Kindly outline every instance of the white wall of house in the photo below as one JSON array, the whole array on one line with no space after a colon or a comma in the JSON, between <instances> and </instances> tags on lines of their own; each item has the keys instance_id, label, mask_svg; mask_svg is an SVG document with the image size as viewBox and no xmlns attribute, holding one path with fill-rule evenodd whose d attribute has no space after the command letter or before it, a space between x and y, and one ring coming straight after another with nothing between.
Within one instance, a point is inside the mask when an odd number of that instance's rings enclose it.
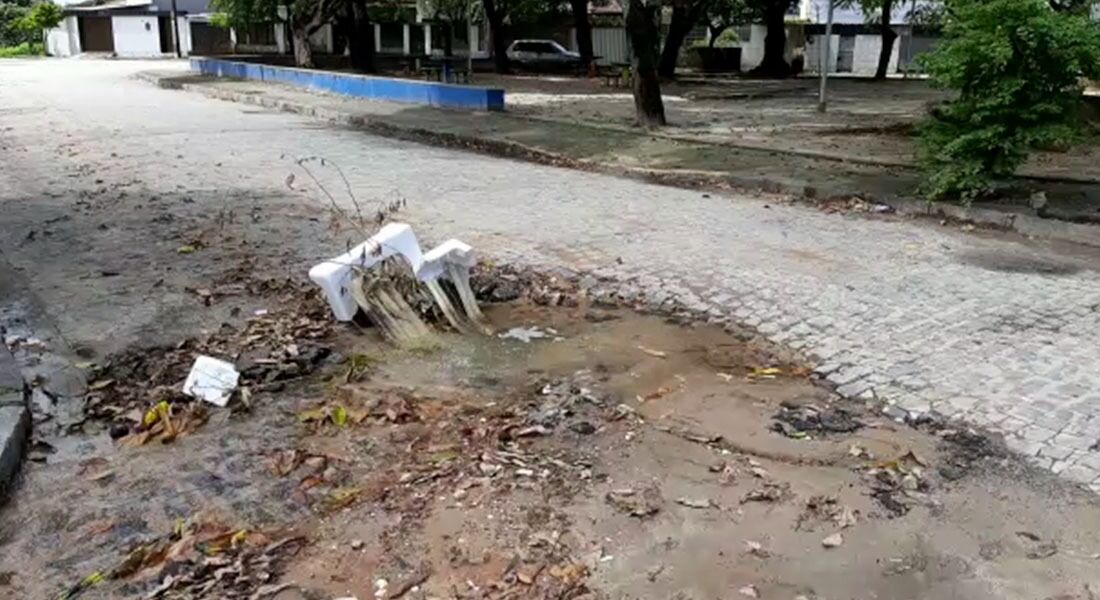
<instances>
[{"instance_id":1,"label":"white wall of house","mask_svg":"<svg viewBox=\"0 0 1100 600\"><path fill-rule=\"evenodd\" d=\"M823 50L822 45L825 39L825 35L813 35L807 37L807 44L805 52L805 65L806 71L820 73L820 69L821 55ZM836 72L839 43L839 35L833 34L829 46L828 72Z\"/></svg>"},{"instance_id":2,"label":"white wall of house","mask_svg":"<svg viewBox=\"0 0 1100 600\"><path fill-rule=\"evenodd\" d=\"M158 57L162 55L160 47L160 38L157 17L153 15L147 16L128 16L112 16L112 25L115 54L120 57Z\"/></svg>"},{"instance_id":3,"label":"white wall of house","mask_svg":"<svg viewBox=\"0 0 1100 600\"><path fill-rule=\"evenodd\" d=\"M325 24L309 38L311 45L314 50L325 52L332 52L334 47L333 32L333 28L331 24Z\"/></svg>"},{"instance_id":4,"label":"white wall of house","mask_svg":"<svg viewBox=\"0 0 1100 600\"><path fill-rule=\"evenodd\" d=\"M762 62L764 54L764 43L767 32L766 26L754 24L749 27L750 31L748 39L742 38L740 41L740 46L742 50L741 57L741 71L746 72L758 66Z\"/></svg>"},{"instance_id":5,"label":"white wall of house","mask_svg":"<svg viewBox=\"0 0 1100 600\"><path fill-rule=\"evenodd\" d=\"M881 40L881 36L870 34L855 35L851 74L859 76L872 76L877 69ZM812 36L806 50L806 67L808 71L819 72L821 45L824 39L823 35ZM835 34L831 37L830 50L829 72L836 72L840 36ZM887 74L897 73L900 51L900 36L895 41Z\"/></svg>"},{"instance_id":6,"label":"white wall of house","mask_svg":"<svg viewBox=\"0 0 1100 600\"><path fill-rule=\"evenodd\" d=\"M180 40L180 48L182 56L189 56L191 52L192 47L190 22L186 16L178 16L177 21Z\"/></svg>"},{"instance_id":7,"label":"white wall of house","mask_svg":"<svg viewBox=\"0 0 1100 600\"><path fill-rule=\"evenodd\" d=\"M880 52L882 48L881 35L856 35L855 46L853 61L853 73L859 75L873 75L877 69ZM897 72L899 39L895 38L892 50L891 57L887 73L893 73Z\"/></svg>"},{"instance_id":8,"label":"white wall of house","mask_svg":"<svg viewBox=\"0 0 1100 600\"><path fill-rule=\"evenodd\" d=\"M77 16L68 16L63 18L58 27L48 30L46 37L46 51L48 55L62 57L72 56L81 53Z\"/></svg>"}]
</instances>

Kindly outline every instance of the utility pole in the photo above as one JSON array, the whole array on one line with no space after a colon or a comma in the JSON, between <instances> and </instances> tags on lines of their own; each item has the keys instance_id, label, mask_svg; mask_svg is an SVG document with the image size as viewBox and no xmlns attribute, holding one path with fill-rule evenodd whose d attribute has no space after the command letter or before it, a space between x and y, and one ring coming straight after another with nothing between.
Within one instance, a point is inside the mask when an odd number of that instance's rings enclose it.
<instances>
[{"instance_id":1,"label":"utility pole","mask_svg":"<svg viewBox=\"0 0 1100 600\"><path fill-rule=\"evenodd\" d=\"M175 55L180 59L182 56L180 42L180 36L178 20L177 5L177 0L171 0L170 16L172 23L172 31Z\"/></svg>"},{"instance_id":2,"label":"utility pole","mask_svg":"<svg viewBox=\"0 0 1100 600\"><path fill-rule=\"evenodd\" d=\"M822 113L826 112L827 105L826 94L830 53L831 35L834 16L834 0L826 0L828 3L827 18L824 39L821 49L821 57L819 62L820 80L819 99L817 111Z\"/></svg>"}]
</instances>

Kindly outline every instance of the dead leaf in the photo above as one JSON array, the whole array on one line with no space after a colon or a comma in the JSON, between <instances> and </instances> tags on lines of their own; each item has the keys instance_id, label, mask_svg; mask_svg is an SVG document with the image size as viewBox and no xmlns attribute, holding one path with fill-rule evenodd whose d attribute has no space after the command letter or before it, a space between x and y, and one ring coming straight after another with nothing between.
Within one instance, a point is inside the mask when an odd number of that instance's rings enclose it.
<instances>
[{"instance_id":1,"label":"dead leaf","mask_svg":"<svg viewBox=\"0 0 1100 600\"><path fill-rule=\"evenodd\" d=\"M195 246L191 245L184 245L177 248L177 253L186 255L194 253L196 250Z\"/></svg>"},{"instance_id":2,"label":"dead leaf","mask_svg":"<svg viewBox=\"0 0 1100 600\"><path fill-rule=\"evenodd\" d=\"M327 411L323 408L317 408L299 412L297 415L299 421L303 423L307 423L321 421L327 417Z\"/></svg>"},{"instance_id":3,"label":"dead leaf","mask_svg":"<svg viewBox=\"0 0 1100 600\"><path fill-rule=\"evenodd\" d=\"M112 379L104 379L95 381L88 386L88 391L96 391L104 389L114 384L116 380Z\"/></svg>"},{"instance_id":4,"label":"dead leaf","mask_svg":"<svg viewBox=\"0 0 1100 600\"><path fill-rule=\"evenodd\" d=\"M671 388L663 386L654 391L644 396L638 396L638 401L643 402L658 399L671 392Z\"/></svg>"},{"instance_id":5,"label":"dead leaf","mask_svg":"<svg viewBox=\"0 0 1100 600\"><path fill-rule=\"evenodd\" d=\"M709 499L698 499L682 497L675 500L679 504L691 508L702 509L715 508L714 502Z\"/></svg>"},{"instance_id":6,"label":"dead leaf","mask_svg":"<svg viewBox=\"0 0 1100 600\"><path fill-rule=\"evenodd\" d=\"M662 351L653 349L640 345L636 348L649 355L662 359L667 357L667 353Z\"/></svg>"},{"instance_id":7,"label":"dead leaf","mask_svg":"<svg viewBox=\"0 0 1100 600\"><path fill-rule=\"evenodd\" d=\"M564 564L552 566L549 570L550 575L561 581L564 586L569 587L573 587L582 581L588 575L588 570L583 564L572 562Z\"/></svg>"},{"instance_id":8,"label":"dead leaf","mask_svg":"<svg viewBox=\"0 0 1100 600\"><path fill-rule=\"evenodd\" d=\"M782 370L775 367L754 367L748 376L751 379L776 379L778 375L782 374Z\"/></svg>"},{"instance_id":9,"label":"dead leaf","mask_svg":"<svg viewBox=\"0 0 1100 600\"><path fill-rule=\"evenodd\" d=\"M332 409L331 415L331 419L334 424L339 427L343 427L347 425L348 419L348 414L346 409L342 406L337 406Z\"/></svg>"},{"instance_id":10,"label":"dead leaf","mask_svg":"<svg viewBox=\"0 0 1100 600\"><path fill-rule=\"evenodd\" d=\"M363 491L362 488L352 487L340 488L332 492L325 500L325 507L329 510L338 510L347 506L354 502Z\"/></svg>"}]
</instances>

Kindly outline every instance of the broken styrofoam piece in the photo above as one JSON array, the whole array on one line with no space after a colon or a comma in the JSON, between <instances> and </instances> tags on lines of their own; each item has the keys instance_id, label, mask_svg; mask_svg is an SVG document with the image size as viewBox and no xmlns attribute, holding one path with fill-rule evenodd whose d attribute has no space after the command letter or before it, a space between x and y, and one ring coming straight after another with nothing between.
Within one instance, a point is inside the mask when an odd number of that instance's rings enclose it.
<instances>
[{"instance_id":1,"label":"broken styrofoam piece","mask_svg":"<svg viewBox=\"0 0 1100 600\"><path fill-rule=\"evenodd\" d=\"M476 264L476 259L470 246L456 239L450 239L424 254L421 264L413 269L419 281L429 281L448 276L448 267L452 265L466 268L467 272Z\"/></svg>"},{"instance_id":2,"label":"broken styrofoam piece","mask_svg":"<svg viewBox=\"0 0 1100 600\"><path fill-rule=\"evenodd\" d=\"M366 269L391 256L400 255L404 257L415 273L421 266L423 259L421 248L410 226L403 223L393 223L385 226L376 234L362 244L335 258L326 261L312 267L309 272L310 278L321 287L336 319L340 321L351 321L358 307L350 289L354 268Z\"/></svg>"},{"instance_id":3,"label":"broken styrofoam piece","mask_svg":"<svg viewBox=\"0 0 1100 600\"><path fill-rule=\"evenodd\" d=\"M220 407L225 407L238 384L240 375L233 364L205 355L200 355L196 359L183 387L183 393L216 405Z\"/></svg>"}]
</instances>

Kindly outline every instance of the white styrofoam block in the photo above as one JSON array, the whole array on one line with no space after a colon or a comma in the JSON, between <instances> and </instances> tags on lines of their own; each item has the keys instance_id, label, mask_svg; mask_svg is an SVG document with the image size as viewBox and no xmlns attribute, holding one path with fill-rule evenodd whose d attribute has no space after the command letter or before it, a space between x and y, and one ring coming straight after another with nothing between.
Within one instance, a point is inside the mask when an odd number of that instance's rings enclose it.
<instances>
[{"instance_id":1,"label":"white styrofoam block","mask_svg":"<svg viewBox=\"0 0 1100 600\"><path fill-rule=\"evenodd\" d=\"M379 232L362 244L339 256L316 265L309 270L309 277L321 287L333 311L335 318L340 321L350 321L357 311L357 307L348 287L351 281L354 268L366 269L391 256L400 255L404 257L415 273L423 261L422 253L418 242L410 226L403 223L393 223L383 227Z\"/></svg>"},{"instance_id":2,"label":"white styrofoam block","mask_svg":"<svg viewBox=\"0 0 1100 600\"><path fill-rule=\"evenodd\" d=\"M472 248L468 245L456 239L451 239L424 254L421 266L416 271L417 278L421 281L429 281L437 279L444 273L448 264L456 264L468 268L473 267L476 262Z\"/></svg>"},{"instance_id":3,"label":"white styrofoam block","mask_svg":"<svg viewBox=\"0 0 1100 600\"><path fill-rule=\"evenodd\" d=\"M205 355L200 355L196 359L183 387L183 393L222 407L226 406L233 391L237 387L239 379L239 373L233 364Z\"/></svg>"}]
</instances>

